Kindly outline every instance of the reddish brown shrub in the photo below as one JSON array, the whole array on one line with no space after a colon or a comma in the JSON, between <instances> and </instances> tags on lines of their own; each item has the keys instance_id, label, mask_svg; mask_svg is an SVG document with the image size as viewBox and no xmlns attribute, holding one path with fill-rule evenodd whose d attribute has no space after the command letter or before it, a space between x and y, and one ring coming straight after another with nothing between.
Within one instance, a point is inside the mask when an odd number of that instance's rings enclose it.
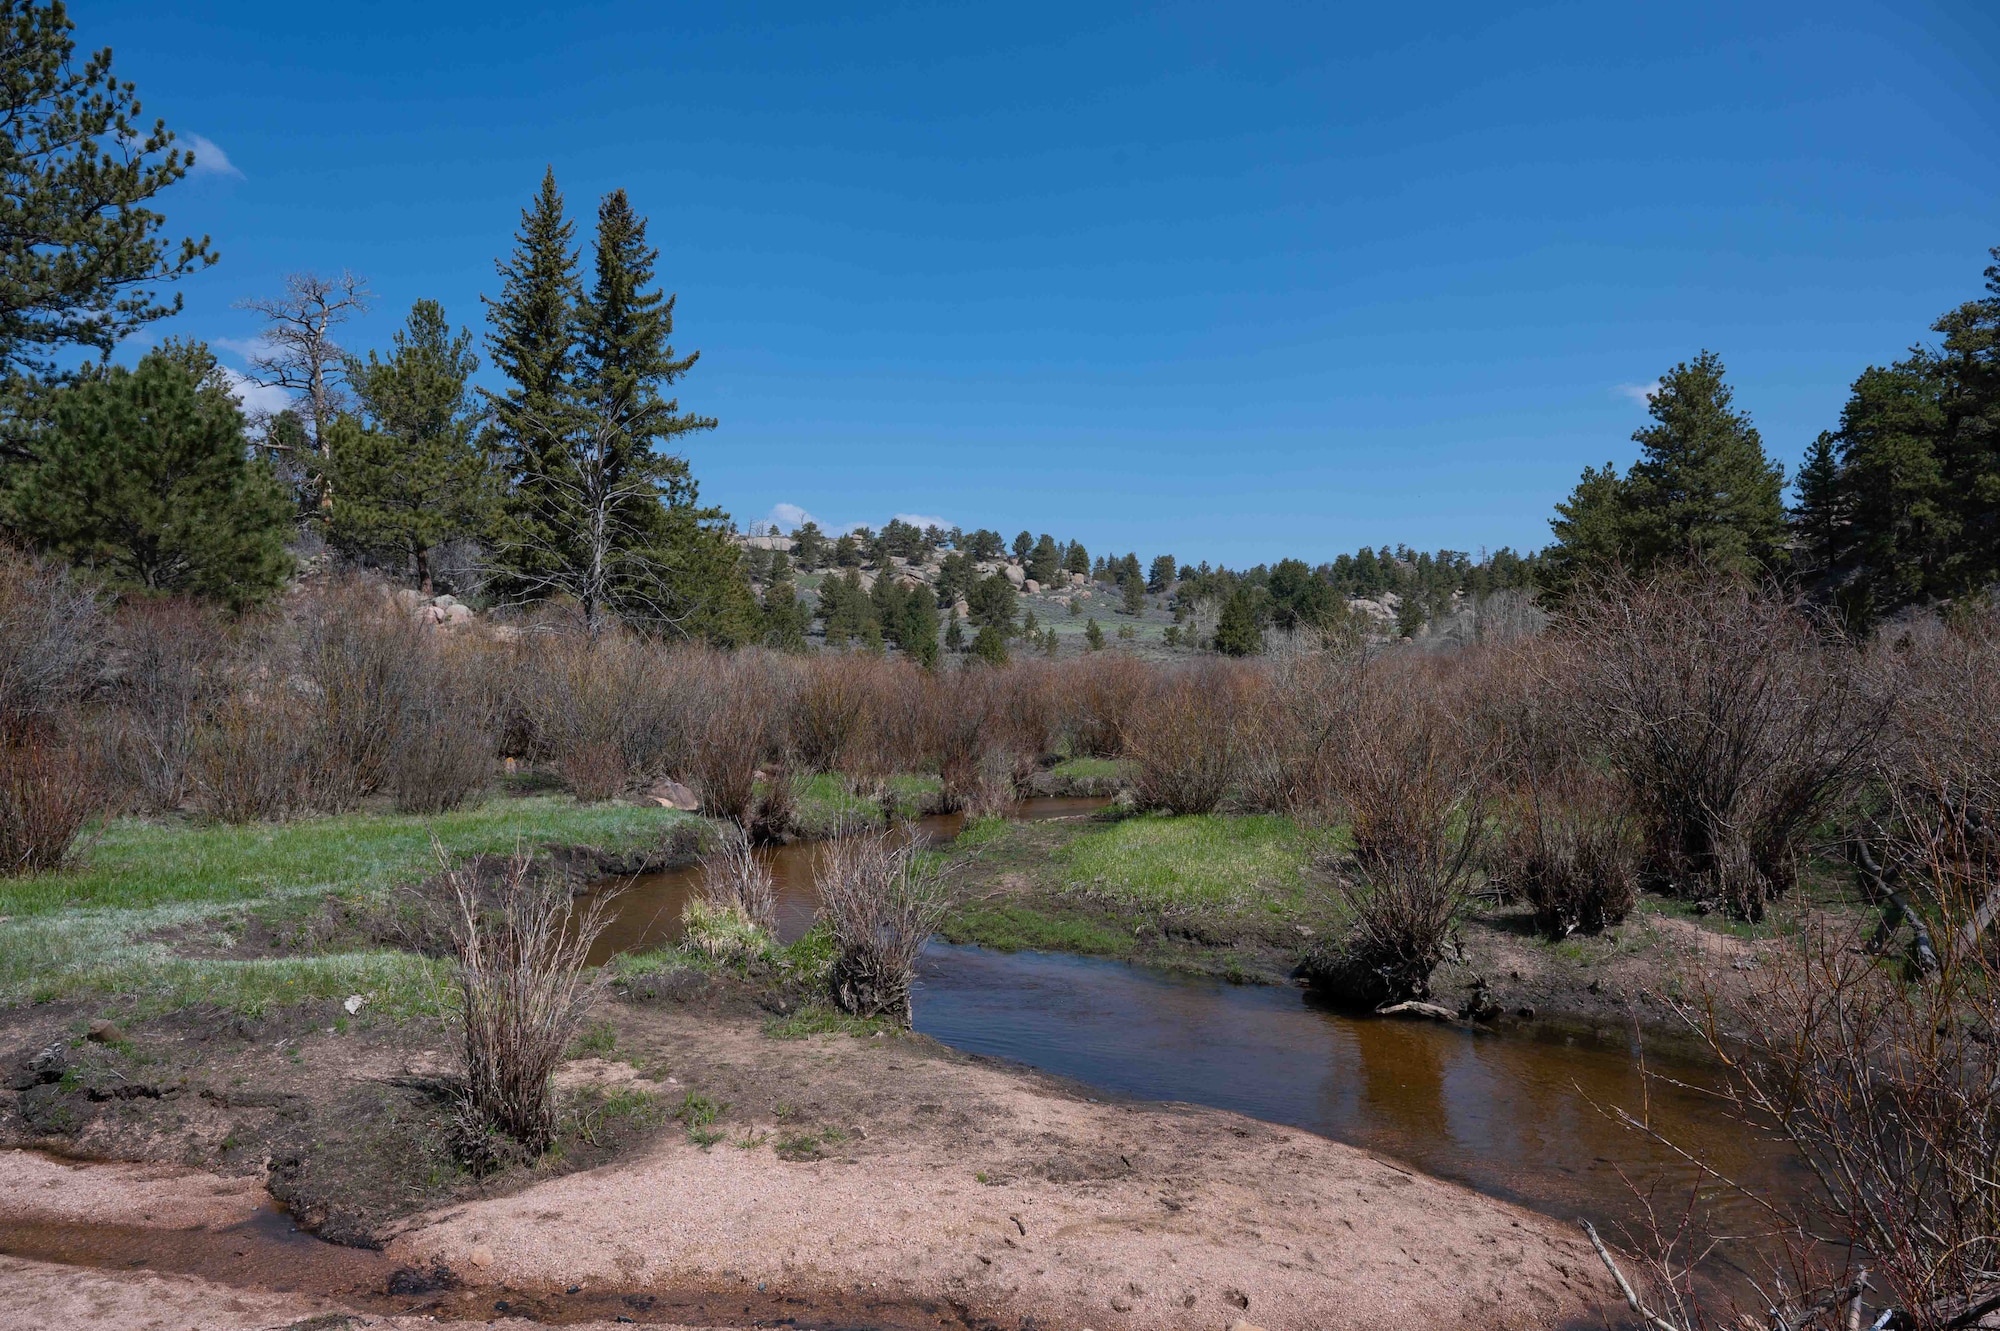
<instances>
[{"instance_id":1,"label":"reddish brown shrub","mask_svg":"<svg viewBox=\"0 0 2000 1331\"><path fill-rule=\"evenodd\" d=\"M1678 895L1723 901L1745 918L1760 919L1766 902L1793 885L1810 827L1852 786L1887 716L1886 701L1867 690L1855 650L1780 594L1699 572L1666 575L1644 583L1619 577L1583 591L1566 608L1560 631L1568 668L1578 681L1579 715L1587 748L1604 755L1626 784L1644 841L1644 873L1649 882Z\"/></svg>"},{"instance_id":2,"label":"reddish brown shrub","mask_svg":"<svg viewBox=\"0 0 2000 1331\"><path fill-rule=\"evenodd\" d=\"M37 727L0 741L0 877L55 871L68 864L86 823L104 808L100 775L82 747L55 739L52 727Z\"/></svg>"},{"instance_id":3,"label":"reddish brown shrub","mask_svg":"<svg viewBox=\"0 0 2000 1331\"><path fill-rule=\"evenodd\" d=\"M106 633L98 599L61 564L41 561L0 546L0 734L14 733L57 717L96 685L102 664Z\"/></svg>"},{"instance_id":4,"label":"reddish brown shrub","mask_svg":"<svg viewBox=\"0 0 2000 1331\"><path fill-rule=\"evenodd\" d=\"M120 608L114 625L118 668L119 764L136 787L139 805L155 812L177 811L194 793L197 731L228 686L225 664L231 637L215 611L189 599L144 599Z\"/></svg>"},{"instance_id":5,"label":"reddish brown shrub","mask_svg":"<svg viewBox=\"0 0 2000 1331\"><path fill-rule=\"evenodd\" d=\"M1141 807L1179 814L1212 813L1230 794L1243 768L1247 723L1255 707L1256 679L1252 668L1215 660L1163 673L1128 722L1125 749L1134 771L1134 790Z\"/></svg>"},{"instance_id":6,"label":"reddish brown shrub","mask_svg":"<svg viewBox=\"0 0 2000 1331\"><path fill-rule=\"evenodd\" d=\"M758 771L767 763L779 766L785 737L784 721L792 706L790 664L763 651L749 650L728 654L705 649L684 649L681 657L683 700L687 715L689 744L686 773L705 814L733 819L746 829L755 821Z\"/></svg>"},{"instance_id":7,"label":"reddish brown shrub","mask_svg":"<svg viewBox=\"0 0 2000 1331\"><path fill-rule=\"evenodd\" d=\"M1140 661L1117 652L1086 655L1064 665L1059 685L1067 734L1074 754L1101 757L1122 756L1132 718L1150 686L1151 670Z\"/></svg>"}]
</instances>

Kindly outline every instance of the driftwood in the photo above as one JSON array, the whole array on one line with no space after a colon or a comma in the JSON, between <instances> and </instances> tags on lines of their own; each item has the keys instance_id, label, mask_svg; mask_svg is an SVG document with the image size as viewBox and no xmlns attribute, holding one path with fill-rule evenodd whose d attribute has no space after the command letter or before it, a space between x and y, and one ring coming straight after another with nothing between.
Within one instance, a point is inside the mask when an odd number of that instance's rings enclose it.
<instances>
[{"instance_id":1,"label":"driftwood","mask_svg":"<svg viewBox=\"0 0 2000 1331\"><path fill-rule=\"evenodd\" d=\"M1459 1021L1458 1014L1437 1004L1414 1000L1408 1000L1375 1009L1377 1016L1412 1016L1452 1023Z\"/></svg>"}]
</instances>

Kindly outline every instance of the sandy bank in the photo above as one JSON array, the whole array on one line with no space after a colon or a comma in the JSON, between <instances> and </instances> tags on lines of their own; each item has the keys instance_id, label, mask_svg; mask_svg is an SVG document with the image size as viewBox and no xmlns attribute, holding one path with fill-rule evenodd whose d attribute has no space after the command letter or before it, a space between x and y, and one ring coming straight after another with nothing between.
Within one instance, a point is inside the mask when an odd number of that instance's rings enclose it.
<instances>
[{"instance_id":1,"label":"sandy bank","mask_svg":"<svg viewBox=\"0 0 2000 1331\"><path fill-rule=\"evenodd\" d=\"M1240 1318L1274 1331L1346 1327L1545 1327L1589 1319L1607 1292L1588 1246L1557 1222L1313 1135L1203 1108L1094 1102L1084 1091L1036 1074L967 1058L920 1038L771 1040L751 1017L618 1005L618 1060L579 1060L566 1075L679 1097L692 1087L724 1104L720 1139L704 1149L677 1128L620 1162L403 1219L388 1240L385 1267L446 1265L474 1290L656 1294L665 1315L758 1318L867 1306L904 1311L882 1320L910 1325L1225 1328ZM245 1222L264 1200L254 1182L159 1166L75 1164L0 1152L0 1218L219 1230ZM268 1269L241 1284L202 1267L212 1294L173 1284L172 1300L213 1298L218 1318L159 1325L285 1325L258 1301L277 1285ZM26 1299L46 1282L36 1262L0 1268L0 1298ZM167 1277L95 1271L78 1289ZM228 1298L242 1302L248 1322L223 1318ZM306 1297L302 1317L329 1307Z\"/></svg>"}]
</instances>

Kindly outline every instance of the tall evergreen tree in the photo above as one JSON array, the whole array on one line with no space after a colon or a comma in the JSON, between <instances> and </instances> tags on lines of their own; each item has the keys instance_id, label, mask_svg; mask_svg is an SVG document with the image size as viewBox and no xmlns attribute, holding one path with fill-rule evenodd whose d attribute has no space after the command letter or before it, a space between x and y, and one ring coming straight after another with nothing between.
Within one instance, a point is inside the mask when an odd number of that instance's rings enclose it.
<instances>
[{"instance_id":1,"label":"tall evergreen tree","mask_svg":"<svg viewBox=\"0 0 2000 1331\"><path fill-rule=\"evenodd\" d=\"M495 263L503 284L498 300L484 298L492 328L487 345L494 366L511 385L504 394L486 393L496 449L503 454L507 485L501 587L503 593L530 600L545 584L547 577L575 557L575 542L555 525L564 506L560 480L568 471L573 412L569 386L576 353L578 284L574 223L566 219L563 199L550 167L532 203L524 210L513 256Z\"/></svg>"},{"instance_id":2,"label":"tall evergreen tree","mask_svg":"<svg viewBox=\"0 0 2000 1331\"><path fill-rule=\"evenodd\" d=\"M1720 357L1705 351L1665 374L1648 407L1655 423L1633 434L1643 453L1625 477L1625 506L1633 558L1643 568L1693 555L1716 567L1746 572L1775 563L1785 539L1784 469L1765 455L1759 434L1746 413L1736 411Z\"/></svg>"},{"instance_id":3,"label":"tall evergreen tree","mask_svg":"<svg viewBox=\"0 0 2000 1331\"><path fill-rule=\"evenodd\" d=\"M1986 270L1988 296L1958 306L1931 325L1943 338L1938 347L1915 346L1906 358L1887 367L1869 367L1854 382L1837 431L1814 448L1793 520L1801 541L1813 553L1819 580L1856 626L1905 606L1977 590L2000 579L2000 340L2000 261Z\"/></svg>"},{"instance_id":4,"label":"tall evergreen tree","mask_svg":"<svg viewBox=\"0 0 2000 1331\"><path fill-rule=\"evenodd\" d=\"M622 189L605 196L598 211L591 287L564 312L564 299L574 295L570 234L552 177L526 214L517 260L501 267L510 284L495 308L495 359L516 385L495 407L496 421L516 446L516 514L501 551L515 599L569 598L595 632L611 615L658 630L738 642L754 631L755 609L721 510L702 506L686 459L660 449L683 434L715 427L715 420L683 412L666 391L695 363L699 353L677 356L672 346L674 299L654 288L657 253Z\"/></svg>"},{"instance_id":5,"label":"tall evergreen tree","mask_svg":"<svg viewBox=\"0 0 2000 1331\"><path fill-rule=\"evenodd\" d=\"M1642 455L1621 479L1614 464L1587 469L1568 501L1559 505L1551 525L1558 543L1550 553L1550 591L1558 596L1579 577L1618 564L1641 571L1670 563L1697 559L1715 568L1746 573L1775 566L1783 559L1786 534L1783 468L1766 457L1759 434L1747 414L1735 410L1720 358L1705 350L1664 375L1648 406L1654 423L1633 433Z\"/></svg>"},{"instance_id":6,"label":"tall evergreen tree","mask_svg":"<svg viewBox=\"0 0 2000 1331\"><path fill-rule=\"evenodd\" d=\"M1145 585L1138 575L1128 575L1123 581L1123 613L1136 617L1143 613L1145 606Z\"/></svg>"},{"instance_id":7,"label":"tall evergreen tree","mask_svg":"<svg viewBox=\"0 0 2000 1331\"><path fill-rule=\"evenodd\" d=\"M53 388L72 376L63 367L76 349L94 353L100 365L131 332L181 309L180 296L161 302L152 289L215 263L207 237L170 246L161 234L164 216L146 205L195 166L195 153L180 148L162 120L146 125L133 85L115 77L109 47L76 64L73 26L62 3L8 0L0 18L0 266L0 460L31 460Z\"/></svg>"},{"instance_id":8,"label":"tall evergreen tree","mask_svg":"<svg viewBox=\"0 0 2000 1331\"><path fill-rule=\"evenodd\" d=\"M360 402L364 421L347 418L336 427L344 437L329 451L337 496L330 533L336 545L349 550L407 560L425 594L432 592L431 551L444 540L481 534L490 524L495 497L486 456L477 441L479 417L468 381L478 366L469 331L453 336L441 305L421 299L413 307L404 328L393 335L394 351L384 360L371 351L365 361L349 357L345 376Z\"/></svg>"},{"instance_id":9,"label":"tall evergreen tree","mask_svg":"<svg viewBox=\"0 0 2000 1331\"><path fill-rule=\"evenodd\" d=\"M37 461L25 467L9 497L10 524L35 545L97 570L115 587L199 596L238 608L264 600L281 586L293 567L283 543L290 530L291 503L265 463L250 459L241 410L206 346L171 341L143 358L136 369L110 367L56 393Z\"/></svg>"}]
</instances>

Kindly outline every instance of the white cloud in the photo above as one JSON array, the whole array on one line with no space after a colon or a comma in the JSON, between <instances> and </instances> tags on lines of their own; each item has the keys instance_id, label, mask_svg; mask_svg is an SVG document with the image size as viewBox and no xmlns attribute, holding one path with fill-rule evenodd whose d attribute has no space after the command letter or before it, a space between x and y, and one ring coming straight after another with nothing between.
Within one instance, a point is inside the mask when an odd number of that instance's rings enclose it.
<instances>
[{"instance_id":1,"label":"white cloud","mask_svg":"<svg viewBox=\"0 0 2000 1331\"><path fill-rule=\"evenodd\" d=\"M1616 392L1641 405L1648 405L1661 388L1661 381L1657 379L1647 384L1620 384L1615 387Z\"/></svg>"},{"instance_id":2,"label":"white cloud","mask_svg":"<svg viewBox=\"0 0 2000 1331\"><path fill-rule=\"evenodd\" d=\"M260 384L225 366L220 368L231 390L248 414L277 414L293 404L291 394L285 389Z\"/></svg>"},{"instance_id":3,"label":"white cloud","mask_svg":"<svg viewBox=\"0 0 2000 1331\"><path fill-rule=\"evenodd\" d=\"M217 336L208 339L210 346L231 352L241 358L248 360L263 354L269 350L269 344L262 336L241 339Z\"/></svg>"},{"instance_id":4,"label":"white cloud","mask_svg":"<svg viewBox=\"0 0 2000 1331\"><path fill-rule=\"evenodd\" d=\"M211 140L199 134L188 134L185 139L194 152L193 175L216 175L244 179L244 173L233 164L225 152Z\"/></svg>"},{"instance_id":5,"label":"white cloud","mask_svg":"<svg viewBox=\"0 0 2000 1331\"><path fill-rule=\"evenodd\" d=\"M787 502L775 503L766 518L751 524L751 535L766 531L788 534L804 523L815 522L824 533L835 536L844 535L862 528L877 529L878 523L860 520L836 523L821 520L799 505ZM948 531L952 524L944 518L930 515L899 513L892 517L922 529L933 525Z\"/></svg>"},{"instance_id":6,"label":"white cloud","mask_svg":"<svg viewBox=\"0 0 2000 1331\"><path fill-rule=\"evenodd\" d=\"M786 502L781 502L774 505L764 522L769 527L787 534L804 523L816 521L810 513L798 505Z\"/></svg>"}]
</instances>

